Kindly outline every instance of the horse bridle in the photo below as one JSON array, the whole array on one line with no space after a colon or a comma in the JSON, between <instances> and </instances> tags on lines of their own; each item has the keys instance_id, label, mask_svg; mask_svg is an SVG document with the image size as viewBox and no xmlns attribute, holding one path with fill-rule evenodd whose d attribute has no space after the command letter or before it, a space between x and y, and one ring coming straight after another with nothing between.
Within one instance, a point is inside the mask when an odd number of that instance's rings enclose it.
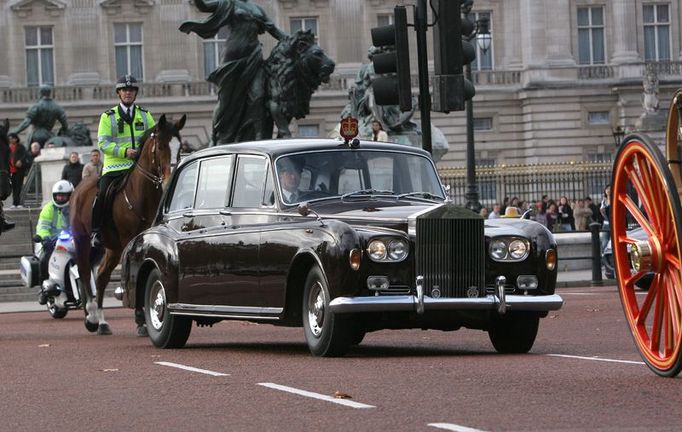
<instances>
[{"instance_id":1,"label":"horse bridle","mask_svg":"<svg viewBox=\"0 0 682 432\"><path fill-rule=\"evenodd\" d=\"M156 174L153 173L141 167L139 163L135 163L135 168L139 170L143 176L154 184L156 189L159 189L163 183L163 174L160 159L157 165L156 158L156 148L158 141L158 135L155 131L151 133L151 138L153 138L152 151L151 149L152 159L152 164L155 168Z\"/></svg>"}]
</instances>

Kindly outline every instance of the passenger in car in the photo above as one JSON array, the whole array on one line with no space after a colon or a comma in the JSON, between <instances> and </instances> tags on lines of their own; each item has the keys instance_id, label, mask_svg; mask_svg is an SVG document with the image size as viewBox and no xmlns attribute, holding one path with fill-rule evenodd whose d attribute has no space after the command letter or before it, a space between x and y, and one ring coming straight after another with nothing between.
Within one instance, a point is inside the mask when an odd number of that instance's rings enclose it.
<instances>
[{"instance_id":1,"label":"passenger in car","mask_svg":"<svg viewBox=\"0 0 682 432\"><path fill-rule=\"evenodd\" d=\"M301 192L298 188L300 184L302 167L290 158L282 158L277 163L279 180L282 192L282 197L285 203L290 204L296 203L300 201Z\"/></svg>"}]
</instances>

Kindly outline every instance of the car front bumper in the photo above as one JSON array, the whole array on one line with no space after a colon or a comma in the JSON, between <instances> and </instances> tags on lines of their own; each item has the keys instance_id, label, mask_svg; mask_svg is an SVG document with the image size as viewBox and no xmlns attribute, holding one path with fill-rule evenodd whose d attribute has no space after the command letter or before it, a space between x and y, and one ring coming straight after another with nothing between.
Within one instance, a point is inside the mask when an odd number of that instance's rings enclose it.
<instances>
[{"instance_id":1,"label":"car front bumper","mask_svg":"<svg viewBox=\"0 0 682 432\"><path fill-rule=\"evenodd\" d=\"M536 296L530 295L506 295L504 291L505 277L498 277L496 281L496 294L489 294L484 297L470 298L434 298L423 294L423 288L418 278L416 287L417 295L373 296L349 297L337 297L330 302L330 309L336 313L379 312L398 311L413 311L421 314L429 310L496 310L501 314L505 314L507 310L518 311L535 311L540 312L561 309L564 300L557 294Z\"/></svg>"}]
</instances>

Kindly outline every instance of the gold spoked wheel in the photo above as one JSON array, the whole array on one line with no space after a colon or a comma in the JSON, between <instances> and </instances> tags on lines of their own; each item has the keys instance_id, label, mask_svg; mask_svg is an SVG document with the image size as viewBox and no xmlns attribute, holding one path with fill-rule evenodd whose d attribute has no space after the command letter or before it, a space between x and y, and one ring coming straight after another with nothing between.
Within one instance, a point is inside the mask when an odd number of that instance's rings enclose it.
<instances>
[{"instance_id":1,"label":"gold spoked wheel","mask_svg":"<svg viewBox=\"0 0 682 432\"><path fill-rule=\"evenodd\" d=\"M618 152L614 165L612 189L611 228L615 268L620 296L628 323L636 345L646 364L658 375L671 377L677 375L682 368L682 262L680 242L682 210L675 180L661 152L646 136L632 135L625 138ZM635 238L628 233L628 222L636 222L646 234L645 240ZM651 277L651 284L648 292L635 292L635 283L644 276Z\"/></svg>"}]
</instances>

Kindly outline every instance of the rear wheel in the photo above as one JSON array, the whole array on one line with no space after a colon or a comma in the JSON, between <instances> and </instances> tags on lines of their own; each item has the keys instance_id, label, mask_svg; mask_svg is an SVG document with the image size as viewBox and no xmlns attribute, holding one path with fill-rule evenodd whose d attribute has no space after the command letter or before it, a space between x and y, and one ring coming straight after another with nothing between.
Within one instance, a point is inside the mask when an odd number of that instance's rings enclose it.
<instances>
[{"instance_id":1,"label":"rear wheel","mask_svg":"<svg viewBox=\"0 0 682 432\"><path fill-rule=\"evenodd\" d=\"M488 330L489 337L496 351L500 353L527 353L533 346L539 326L539 317L533 314L508 312L508 314L495 317L492 325Z\"/></svg>"},{"instance_id":2,"label":"rear wheel","mask_svg":"<svg viewBox=\"0 0 682 432\"><path fill-rule=\"evenodd\" d=\"M149 275L146 285L145 294L145 318L149 336L155 346L162 348L182 348L190 335L192 320L186 317L181 316L171 315L168 310L165 289L160 277L160 272L155 268Z\"/></svg>"},{"instance_id":3,"label":"rear wheel","mask_svg":"<svg viewBox=\"0 0 682 432\"><path fill-rule=\"evenodd\" d=\"M332 312L329 307L330 295L326 279L320 268L316 266L310 270L305 283L303 301L303 323L305 336L310 352L317 356L341 356L346 353L353 341L350 324L347 317Z\"/></svg>"},{"instance_id":4,"label":"rear wheel","mask_svg":"<svg viewBox=\"0 0 682 432\"><path fill-rule=\"evenodd\" d=\"M682 220L682 210L678 193L678 183L669 167L672 162L665 159L657 147L646 136L632 135L627 137L617 154L613 170L612 199L612 219L611 224L614 261L620 296L626 318L638 350L647 365L658 375L669 377L676 376L682 369L682 261L680 242L680 224ZM627 232L629 221L635 221L647 234L647 240L632 239ZM635 287L644 283L648 277L650 281L646 295L637 295Z\"/></svg>"}]
</instances>

